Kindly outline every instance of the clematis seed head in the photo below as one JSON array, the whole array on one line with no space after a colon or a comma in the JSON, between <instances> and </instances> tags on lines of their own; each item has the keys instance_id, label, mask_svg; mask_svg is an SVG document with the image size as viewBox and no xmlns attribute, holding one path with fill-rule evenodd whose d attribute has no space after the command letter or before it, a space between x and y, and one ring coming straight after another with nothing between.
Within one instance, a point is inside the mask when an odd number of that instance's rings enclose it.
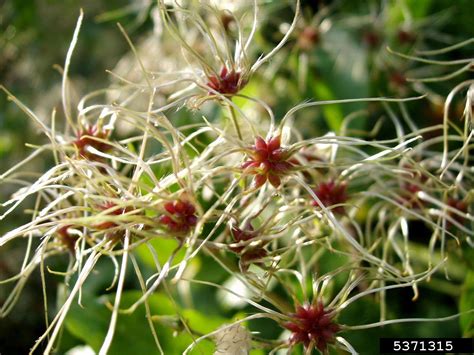
<instances>
[{"instance_id":1,"label":"clematis seed head","mask_svg":"<svg viewBox=\"0 0 474 355\"><path fill-rule=\"evenodd\" d=\"M330 207L335 205L339 205L332 209L332 211L337 214L344 214L345 210L344 206L340 205L346 202L348 198L347 191L347 185L345 182L339 183L333 180L328 180L330 181L320 183L313 191L325 207ZM313 201L313 206L319 206L317 202Z\"/></svg>"},{"instance_id":2,"label":"clematis seed head","mask_svg":"<svg viewBox=\"0 0 474 355\"><path fill-rule=\"evenodd\" d=\"M225 66L223 66L219 74L220 75L211 75L208 77L208 81L207 85L212 89L223 95L234 95L238 92L245 86L247 82L242 76L241 72L232 68L233 69L229 69Z\"/></svg>"},{"instance_id":3,"label":"clematis seed head","mask_svg":"<svg viewBox=\"0 0 474 355\"><path fill-rule=\"evenodd\" d=\"M89 146L94 148L99 151L104 152L108 151L113 147L109 144L99 140L107 140L111 132L100 128L96 125L88 126L84 129L79 131L77 134L77 138L71 143L78 151L78 156L90 160L100 160L100 157L89 152L87 149Z\"/></svg>"},{"instance_id":4,"label":"clematis seed head","mask_svg":"<svg viewBox=\"0 0 474 355\"><path fill-rule=\"evenodd\" d=\"M290 159L291 153L286 149L281 147L281 143L280 136L276 136L265 141L262 137L258 137L255 139L255 143L248 154L249 158L242 166L245 172L255 176L254 179L253 184L255 188L259 188L268 181L276 188L280 186L282 177L288 174L294 166Z\"/></svg>"},{"instance_id":5,"label":"clematis seed head","mask_svg":"<svg viewBox=\"0 0 474 355\"><path fill-rule=\"evenodd\" d=\"M306 349L312 346L323 352L327 351L327 346L335 342L335 335L342 329L334 320L334 315L332 311L325 308L321 300L313 304L298 306L294 314L290 314L291 319L292 320L282 325L292 332L289 341L292 344L303 344Z\"/></svg>"},{"instance_id":6,"label":"clematis seed head","mask_svg":"<svg viewBox=\"0 0 474 355\"><path fill-rule=\"evenodd\" d=\"M164 207L165 213L159 218L159 222L167 227L169 231L175 234L185 234L189 232L192 228L196 226L198 219L196 215L196 210L193 204L186 200L182 199L178 199L174 201L166 202L163 207Z\"/></svg>"}]
</instances>

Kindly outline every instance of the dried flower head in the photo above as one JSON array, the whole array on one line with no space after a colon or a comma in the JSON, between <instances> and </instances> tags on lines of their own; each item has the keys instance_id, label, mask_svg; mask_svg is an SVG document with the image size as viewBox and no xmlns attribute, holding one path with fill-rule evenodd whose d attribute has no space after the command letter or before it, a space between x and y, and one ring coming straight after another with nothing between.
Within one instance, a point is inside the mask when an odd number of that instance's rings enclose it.
<instances>
[{"instance_id":1,"label":"dried flower head","mask_svg":"<svg viewBox=\"0 0 474 355\"><path fill-rule=\"evenodd\" d=\"M195 84L208 92L202 100L206 100L209 95L217 95L232 96L236 94L245 86L257 69L274 56L290 37L296 25L300 9L300 0L295 1L295 15L288 31L277 45L268 53L259 57L253 64L250 60L253 42L259 23L258 11L260 7L255 0L251 6L244 2L238 6L226 7L224 12L215 4L210 6L201 4L199 8L184 11L181 6L173 5L168 7L163 4L160 8L164 24L173 36L181 43L188 62L193 66L192 70L195 75ZM182 26L176 26L174 16L178 17ZM237 33L230 32L230 24L235 28ZM212 23L212 25L202 26L203 23ZM249 15L248 9L252 10Z\"/></svg>"}]
</instances>

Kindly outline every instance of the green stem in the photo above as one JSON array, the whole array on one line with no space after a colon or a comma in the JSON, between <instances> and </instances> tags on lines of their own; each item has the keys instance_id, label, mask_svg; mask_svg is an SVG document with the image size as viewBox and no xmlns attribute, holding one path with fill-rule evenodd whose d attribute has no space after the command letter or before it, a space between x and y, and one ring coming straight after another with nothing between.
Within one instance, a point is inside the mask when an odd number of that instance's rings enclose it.
<instances>
[{"instance_id":1,"label":"green stem","mask_svg":"<svg viewBox=\"0 0 474 355\"><path fill-rule=\"evenodd\" d=\"M244 140L243 139L240 129L237 119L234 107L230 104L229 105L229 110L231 115L231 119L233 123L238 136L240 140Z\"/></svg>"}]
</instances>

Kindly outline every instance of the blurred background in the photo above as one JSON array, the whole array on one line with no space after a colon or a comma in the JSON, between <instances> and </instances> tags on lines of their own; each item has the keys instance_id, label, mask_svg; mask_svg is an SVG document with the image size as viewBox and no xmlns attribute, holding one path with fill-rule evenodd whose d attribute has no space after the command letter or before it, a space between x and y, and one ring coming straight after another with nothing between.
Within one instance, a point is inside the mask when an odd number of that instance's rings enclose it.
<instances>
[{"instance_id":1,"label":"blurred background","mask_svg":"<svg viewBox=\"0 0 474 355\"><path fill-rule=\"evenodd\" d=\"M420 77L446 74L445 68L437 68L388 55L386 45L403 52L410 52L414 47L425 50L439 48L473 37L474 0L340 1L305 0L303 4L303 13L295 33L266 70L274 70L278 73L270 83L259 77L246 88L248 94L259 96L268 103L279 117L294 105L308 99L323 100L378 96L404 97L419 94L424 89L432 90L434 99L410 104L410 114L419 126L441 123L443 99L456 84L472 75L472 71L446 81L430 84L424 88L416 87L407 81L407 73ZM0 4L0 82L45 121L49 123L53 106L59 110L57 120L61 119L61 73L56 64L63 65L80 8L84 9L85 18L70 70L77 96L110 85L111 79L106 70L115 68L118 62L129 53L129 47L115 24L118 20L127 30L134 43L140 43L153 36L154 26L151 2L119 0L2 0ZM25 354L45 329L44 305L39 272L35 272L28 282L14 311L5 319L0 319L0 353L4 355ZM473 284L464 284L465 268L473 268L472 253L456 255L457 273L450 283L440 278L422 290L424 302L412 303L410 290L394 292L388 301L393 315L435 317L459 312L459 295L469 289L472 295ZM40 144L46 141L37 127L15 104L8 102L4 93L0 93L0 165L2 173L32 151L25 144ZM369 113L355 128L366 130L371 128L371 117L378 117L383 110L381 106L364 104L334 105L321 110L304 110L297 122L308 136L320 135L339 128L344 117L355 110L366 109ZM364 354L376 353L377 344L373 340L380 336L462 336L459 321L451 322L394 326L348 335L350 342ZM267 9L262 14L257 52L267 50L283 37L281 24L290 22L293 11L291 3L275 0L258 1ZM101 323L96 319L82 319L78 315L65 329L59 353L82 344L94 345L94 322ZM23 260L24 243L17 241L0 249L0 279L5 279L17 272ZM201 311L214 317L228 318L234 316L235 312L219 310L207 302L209 290L196 288L193 296ZM349 324L352 319L376 320L378 307L374 304L362 304L344 316ZM0 223L0 236L25 221L27 217L19 211L14 217ZM473 57L474 49L471 45L441 56L437 59L450 60ZM47 279L50 307L54 310L59 278L48 274ZM146 354L136 349L147 349L147 339L144 346L124 343L126 350L118 344L111 353ZM265 336L277 338L281 330L262 321L253 325ZM88 287L90 296L99 295L107 281L97 276ZM128 335L140 343L142 327L117 330ZM36 159L28 169L43 171L53 161ZM4 302L11 289L10 285L0 285L0 304ZM4 202L14 191L1 185L0 196ZM202 256L201 271L211 269L213 261ZM67 264L67 260L58 259L51 262L51 266L60 268ZM213 282L226 282L226 275L213 274ZM99 265L107 274L110 264ZM462 111L464 102L460 99L456 106ZM423 239L421 226L415 238ZM177 348L168 353L179 353Z\"/></svg>"}]
</instances>

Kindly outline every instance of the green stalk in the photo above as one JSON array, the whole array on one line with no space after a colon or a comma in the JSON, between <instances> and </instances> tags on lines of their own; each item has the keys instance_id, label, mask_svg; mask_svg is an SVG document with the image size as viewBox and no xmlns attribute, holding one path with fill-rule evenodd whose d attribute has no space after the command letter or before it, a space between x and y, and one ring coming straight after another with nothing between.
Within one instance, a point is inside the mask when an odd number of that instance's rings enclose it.
<instances>
[{"instance_id":1,"label":"green stalk","mask_svg":"<svg viewBox=\"0 0 474 355\"><path fill-rule=\"evenodd\" d=\"M228 105L232 121L239 139L242 140L244 140L243 139L239 125L237 119L234 107L230 104Z\"/></svg>"}]
</instances>

